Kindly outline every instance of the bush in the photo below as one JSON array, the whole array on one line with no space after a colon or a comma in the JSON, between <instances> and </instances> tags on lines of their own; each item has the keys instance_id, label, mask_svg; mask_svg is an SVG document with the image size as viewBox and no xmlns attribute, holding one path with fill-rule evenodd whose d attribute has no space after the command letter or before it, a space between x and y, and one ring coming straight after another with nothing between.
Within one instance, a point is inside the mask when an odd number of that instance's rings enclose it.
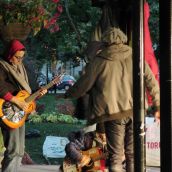
<instances>
[{"instance_id":1,"label":"bush","mask_svg":"<svg viewBox=\"0 0 172 172\"><path fill-rule=\"evenodd\" d=\"M70 115L55 113L56 112L49 114L50 113L45 113L41 115L38 115L35 111L35 113L29 116L29 122L34 123L50 122L53 123L60 123L75 124L84 124L82 125L86 124L86 121L84 120L78 120L77 118L73 117Z\"/></svg>"}]
</instances>

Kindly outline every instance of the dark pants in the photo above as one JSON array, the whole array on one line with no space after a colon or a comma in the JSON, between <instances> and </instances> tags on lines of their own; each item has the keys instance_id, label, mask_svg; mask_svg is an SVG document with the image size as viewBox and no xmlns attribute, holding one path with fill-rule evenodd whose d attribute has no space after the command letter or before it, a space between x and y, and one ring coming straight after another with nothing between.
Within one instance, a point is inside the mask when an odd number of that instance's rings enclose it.
<instances>
[{"instance_id":1,"label":"dark pants","mask_svg":"<svg viewBox=\"0 0 172 172\"><path fill-rule=\"evenodd\" d=\"M123 119L118 120L114 120L105 122L105 130L107 142L107 147L109 154L109 172L123 172L122 159L122 158L125 153L126 163L126 172L133 172L134 170L134 162L133 143L133 119L128 117Z\"/></svg>"},{"instance_id":2,"label":"dark pants","mask_svg":"<svg viewBox=\"0 0 172 172\"><path fill-rule=\"evenodd\" d=\"M4 145L6 149L5 153L4 154L4 158L2 162L2 172L18 172L18 169L21 163L21 160L24 154L25 142L25 126L22 126L22 127L15 129L8 129L5 127L0 127L2 128L2 132L4 141Z\"/></svg>"}]
</instances>

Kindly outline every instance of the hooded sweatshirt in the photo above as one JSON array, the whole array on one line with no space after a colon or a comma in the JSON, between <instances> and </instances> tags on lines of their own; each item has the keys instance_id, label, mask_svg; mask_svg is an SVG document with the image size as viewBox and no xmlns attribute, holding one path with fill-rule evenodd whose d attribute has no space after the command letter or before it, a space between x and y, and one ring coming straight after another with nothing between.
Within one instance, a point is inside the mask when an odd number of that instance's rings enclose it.
<instances>
[{"instance_id":1,"label":"hooded sweatshirt","mask_svg":"<svg viewBox=\"0 0 172 172\"><path fill-rule=\"evenodd\" d=\"M9 61L16 52L20 50L25 50L25 47L20 41L16 40L12 40L5 55L5 60L8 61Z\"/></svg>"},{"instance_id":2,"label":"hooded sweatshirt","mask_svg":"<svg viewBox=\"0 0 172 172\"><path fill-rule=\"evenodd\" d=\"M101 52L86 66L85 70L85 74L68 90L65 95L67 97L75 97L77 98L84 95L85 93L89 92L89 104L87 112L87 116L90 123L102 122L115 119L121 119L125 117L132 116L133 108L133 102L132 65L132 51L130 47L124 44L124 40L126 40L123 34L121 36L121 32L116 33L118 34L113 34L117 41L117 45L115 41L112 41L112 37L110 35L110 45ZM152 96L154 97L154 104L159 107L159 91L158 84L147 64L146 64L145 73L145 79ZM109 39L106 34L104 41ZM121 37L121 42L119 41Z\"/></svg>"},{"instance_id":3,"label":"hooded sweatshirt","mask_svg":"<svg viewBox=\"0 0 172 172\"><path fill-rule=\"evenodd\" d=\"M85 74L76 82L74 86L69 89L66 93L66 97L79 97L83 95L88 92L90 96L89 99L89 103L87 115L90 123L94 123L95 122L108 120L110 118L118 118L124 116L114 115L122 112L126 112L125 116L129 116L132 115L132 104L133 106L132 97L131 84L131 80L128 75L131 73L131 65L130 67L131 59L131 48L125 45L113 45L108 48L95 57L92 61L86 68Z\"/></svg>"},{"instance_id":4,"label":"hooded sweatshirt","mask_svg":"<svg viewBox=\"0 0 172 172\"><path fill-rule=\"evenodd\" d=\"M3 60L0 60L0 97L8 101L15 95L21 90L21 86L18 81L11 73L6 66L6 65L9 66L11 65L9 61L17 51L24 50L25 50L25 48L23 44L20 41L16 40L12 40L10 44L5 55ZM21 80L21 82L24 82L23 79L22 80L19 76L19 80ZM25 71L23 64L21 66L23 69ZM26 71L25 73L26 79L27 77Z\"/></svg>"}]
</instances>

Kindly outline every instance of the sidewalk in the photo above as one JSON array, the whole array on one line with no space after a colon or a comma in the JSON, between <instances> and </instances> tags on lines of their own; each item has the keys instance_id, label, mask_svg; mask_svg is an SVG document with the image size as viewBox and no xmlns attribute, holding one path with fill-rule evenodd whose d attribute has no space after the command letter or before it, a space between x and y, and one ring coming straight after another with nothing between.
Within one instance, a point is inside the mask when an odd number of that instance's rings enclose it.
<instances>
[{"instance_id":1,"label":"sidewalk","mask_svg":"<svg viewBox=\"0 0 172 172\"><path fill-rule=\"evenodd\" d=\"M21 167L19 171L20 172L58 172L59 166L55 165L25 165L21 166Z\"/></svg>"},{"instance_id":2,"label":"sidewalk","mask_svg":"<svg viewBox=\"0 0 172 172\"><path fill-rule=\"evenodd\" d=\"M147 167L146 170L147 168L146 172L160 172L160 167Z\"/></svg>"},{"instance_id":3,"label":"sidewalk","mask_svg":"<svg viewBox=\"0 0 172 172\"><path fill-rule=\"evenodd\" d=\"M59 169L59 166L55 165L24 165L20 168L19 172L61 172L57 169ZM156 167L158 168L152 167L147 167L147 172L160 172L160 168Z\"/></svg>"},{"instance_id":4,"label":"sidewalk","mask_svg":"<svg viewBox=\"0 0 172 172\"><path fill-rule=\"evenodd\" d=\"M59 166L55 165L22 165L20 169L19 168L19 172L61 172L57 169L59 169ZM0 171L1 172L1 168Z\"/></svg>"},{"instance_id":5,"label":"sidewalk","mask_svg":"<svg viewBox=\"0 0 172 172\"><path fill-rule=\"evenodd\" d=\"M22 166L21 170L18 172L61 172L57 169L59 169L59 166L55 165L24 165L26 166ZM154 167L147 167L147 171L145 172L160 172L160 168L156 167L158 168Z\"/></svg>"}]
</instances>

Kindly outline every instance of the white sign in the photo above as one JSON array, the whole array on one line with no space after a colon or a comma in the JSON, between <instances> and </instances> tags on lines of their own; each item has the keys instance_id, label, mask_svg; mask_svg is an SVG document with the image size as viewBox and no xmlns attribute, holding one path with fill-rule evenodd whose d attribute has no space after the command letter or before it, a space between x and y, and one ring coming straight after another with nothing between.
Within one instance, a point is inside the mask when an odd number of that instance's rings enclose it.
<instances>
[{"instance_id":1,"label":"white sign","mask_svg":"<svg viewBox=\"0 0 172 172\"><path fill-rule=\"evenodd\" d=\"M65 149L64 151L66 144L70 141L65 137L61 137L51 136L47 136L44 142L43 147L43 156L51 158L64 158L66 154L65 153Z\"/></svg>"},{"instance_id":2,"label":"white sign","mask_svg":"<svg viewBox=\"0 0 172 172\"><path fill-rule=\"evenodd\" d=\"M160 166L160 124L156 122L154 122L154 118L146 118L146 165L149 166Z\"/></svg>"}]
</instances>

